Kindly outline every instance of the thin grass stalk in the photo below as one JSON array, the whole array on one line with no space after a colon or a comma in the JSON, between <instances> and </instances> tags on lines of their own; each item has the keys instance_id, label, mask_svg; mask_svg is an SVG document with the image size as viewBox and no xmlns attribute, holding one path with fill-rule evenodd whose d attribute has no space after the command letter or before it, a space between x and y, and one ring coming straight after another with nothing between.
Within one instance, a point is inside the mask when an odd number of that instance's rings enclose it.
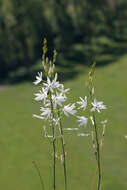
<instances>
[{"instance_id":1,"label":"thin grass stalk","mask_svg":"<svg viewBox=\"0 0 127 190\"><path fill-rule=\"evenodd\" d=\"M59 123L59 128L61 140L62 149L63 155L63 162L64 176L64 189L67 190L67 178L66 165L66 161L65 148L64 136L62 126L60 114L60 112L58 109L58 117L60 118Z\"/></svg>"},{"instance_id":2,"label":"thin grass stalk","mask_svg":"<svg viewBox=\"0 0 127 190\"><path fill-rule=\"evenodd\" d=\"M37 172L40 179L41 185L42 190L45 190L44 184L40 171L38 166L34 160L33 162L32 162Z\"/></svg>"}]
</instances>

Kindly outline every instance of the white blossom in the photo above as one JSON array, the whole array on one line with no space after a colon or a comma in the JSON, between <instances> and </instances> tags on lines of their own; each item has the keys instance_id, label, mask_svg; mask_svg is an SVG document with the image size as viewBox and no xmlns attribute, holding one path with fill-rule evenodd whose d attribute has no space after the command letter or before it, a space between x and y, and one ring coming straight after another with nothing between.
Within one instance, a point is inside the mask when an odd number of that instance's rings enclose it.
<instances>
[{"instance_id":1,"label":"white blossom","mask_svg":"<svg viewBox=\"0 0 127 190\"><path fill-rule=\"evenodd\" d=\"M65 94L63 97L62 93L58 94L58 92L56 96L53 95L52 97L54 109L56 109L57 105L62 106L62 101L63 103L66 99L66 98Z\"/></svg>"},{"instance_id":2,"label":"white blossom","mask_svg":"<svg viewBox=\"0 0 127 190\"><path fill-rule=\"evenodd\" d=\"M63 103L66 99L66 98L65 94L64 96L60 93L59 95L56 91L56 95L52 94L51 99L52 97L53 108L56 109L58 104L60 106L62 107L62 101ZM51 106L51 101L48 99L45 105L47 107Z\"/></svg>"},{"instance_id":3,"label":"white blossom","mask_svg":"<svg viewBox=\"0 0 127 190\"><path fill-rule=\"evenodd\" d=\"M36 96L35 99L37 101L44 100L44 104L45 104L47 96L47 91L43 88L42 87L42 92L40 89L40 93L36 93L35 96Z\"/></svg>"},{"instance_id":4,"label":"white blossom","mask_svg":"<svg viewBox=\"0 0 127 190\"><path fill-rule=\"evenodd\" d=\"M56 73L53 81L52 82L52 87L54 88L58 88L62 85L58 83L60 82L57 81L57 73Z\"/></svg>"},{"instance_id":5,"label":"white blossom","mask_svg":"<svg viewBox=\"0 0 127 190\"><path fill-rule=\"evenodd\" d=\"M39 84L42 80L42 72L39 73L38 71L38 76L36 76L36 81L32 83L36 84L35 85Z\"/></svg>"},{"instance_id":6,"label":"white blossom","mask_svg":"<svg viewBox=\"0 0 127 190\"><path fill-rule=\"evenodd\" d=\"M86 127L88 119L86 117L82 116L77 116L78 119L80 119L76 121L79 122L79 127L82 126Z\"/></svg>"},{"instance_id":7,"label":"white blossom","mask_svg":"<svg viewBox=\"0 0 127 190\"><path fill-rule=\"evenodd\" d=\"M77 109L81 109L81 107L84 111L86 109L87 103L87 97L86 95L84 99L80 97L80 100L82 100L76 103L80 105L81 106Z\"/></svg>"},{"instance_id":8,"label":"white blossom","mask_svg":"<svg viewBox=\"0 0 127 190\"><path fill-rule=\"evenodd\" d=\"M76 112L76 110L72 110L75 108L75 104L72 104L71 107L69 103L68 105L65 105L63 109L64 114L65 114L68 118L69 114L74 115Z\"/></svg>"},{"instance_id":9,"label":"white blossom","mask_svg":"<svg viewBox=\"0 0 127 190\"><path fill-rule=\"evenodd\" d=\"M51 109L50 108L46 108L42 107L41 106L40 111L42 111L41 115L44 116L46 116L46 118L50 118L51 116Z\"/></svg>"},{"instance_id":10,"label":"white blossom","mask_svg":"<svg viewBox=\"0 0 127 190\"><path fill-rule=\"evenodd\" d=\"M93 112L97 110L97 112L100 112L100 110L105 109L106 109L106 106L102 104L104 103L101 101L102 102L97 102L96 98L95 97L94 102L91 103L93 107L92 106L91 112Z\"/></svg>"},{"instance_id":11,"label":"white blossom","mask_svg":"<svg viewBox=\"0 0 127 190\"><path fill-rule=\"evenodd\" d=\"M57 74L56 72L54 79L51 81L49 77L47 77L47 83L44 83L45 88L48 93L49 89L52 93L53 91L53 89L57 88L61 87L60 86L59 82L57 82Z\"/></svg>"},{"instance_id":12,"label":"white blossom","mask_svg":"<svg viewBox=\"0 0 127 190\"><path fill-rule=\"evenodd\" d=\"M64 89L64 85L62 84L61 84L61 89L60 90L63 95L65 95L65 93L67 93L70 89L71 88Z\"/></svg>"}]
</instances>

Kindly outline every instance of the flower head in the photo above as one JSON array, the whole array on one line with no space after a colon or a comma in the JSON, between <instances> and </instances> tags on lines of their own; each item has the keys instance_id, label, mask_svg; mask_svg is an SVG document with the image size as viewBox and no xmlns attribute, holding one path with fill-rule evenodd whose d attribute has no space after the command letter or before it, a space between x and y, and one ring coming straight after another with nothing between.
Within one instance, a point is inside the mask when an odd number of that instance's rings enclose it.
<instances>
[{"instance_id":1,"label":"flower head","mask_svg":"<svg viewBox=\"0 0 127 190\"><path fill-rule=\"evenodd\" d=\"M77 116L78 119L80 119L76 121L79 122L79 127L82 126L86 127L88 119L86 117L82 116Z\"/></svg>"},{"instance_id":2,"label":"flower head","mask_svg":"<svg viewBox=\"0 0 127 190\"><path fill-rule=\"evenodd\" d=\"M80 97L80 100L82 100L76 103L80 105L81 106L77 109L81 109L81 107L84 111L86 109L87 103L87 97L86 95L84 99Z\"/></svg>"},{"instance_id":3,"label":"flower head","mask_svg":"<svg viewBox=\"0 0 127 190\"><path fill-rule=\"evenodd\" d=\"M105 109L106 109L106 106L102 104L104 103L101 101L102 102L97 102L96 98L95 97L94 102L91 103L93 107L92 106L91 112L98 111L96 112L100 112L100 110Z\"/></svg>"},{"instance_id":4,"label":"flower head","mask_svg":"<svg viewBox=\"0 0 127 190\"><path fill-rule=\"evenodd\" d=\"M44 83L45 88L48 93L49 89L52 93L53 91L53 89L58 88L61 86L57 80L57 74L56 72L54 79L51 81L49 77L47 77L47 83Z\"/></svg>"},{"instance_id":5,"label":"flower head","mask_svg":"<svg viewBox=\"0 0 127 190\"><path fill-rule=\"evenodd\" d=\"M40 93L36 93L35 96L36 96L35 99L37 101L44 100L44 105L47 97L47 92L43 87L41 91L40 89Z\"/></svg>"},{"instance_id":6,"label":"flower head","mask_svg":"<svg viewBox=\"0 0 127 190\"><path fill-rule=\"evenodd\" d=\"M79 127L83 126L86 127L88 119L86 117L82 116L78 116L76 117L80 120L76 120L79 122Z\"/></svg>"},{"instance_id":7,"label":"flower head","mask_svg":"<svg viewBox=\"0 0 127 190\"><path fill-rule=\"evenodd\" d=\"M42 80L42 72L39 73L38 71L38 76L36 76L36 81L32 83L36 84L35 85L39 84Z\"/></svg>"},{"instance_id":8,"label":"flower head","mask_svg":"<svg viewBox=\"0 0 127 190\"><path fill-rule=\"evenodd\" d=\"M62 106L62 101L63 103L66 99L66 96L64 95L63 97L62 93L58 94L57 92L55 97L55 95L52 96L52 97L54 109L56 109L57 105Z\"/></svg>"},{"instance_id":9,"label":"flower head","mask_svg":"<svg viewBox=\"0 0 127 190\"><path fill-rule=\"evenodd\" d=\"M75 108L75 104L72 104L71 107L69 103L68 105L65 105L63 109L64 114L65 114L68 118L69 114L74 115L76 112L76 110L72 110Z\"/></svg>"},{"instance_id":10,"label":"flower head","mask_svg":"<svg viewBox=\"0 0 127 190\"><path fill-rule=\"evenodd\" d=\"M42 107L41 106L40 111L42 111L41 115L44 116L46 116L46 118L50 118L51 116L51 109L50 108L46 108Z\"/></svg>"},{"instance_id":11,"label":"flower head","mask_svg":"<svg viewBox=\"0 0 127 190\"><path fill-rule=\"evenodd\" d=\"M64 89L64 85L62 83L61 85L61 89L60 90L63 95L65 95L70 89L71 88Z\"/></svg>"}]
</instances>

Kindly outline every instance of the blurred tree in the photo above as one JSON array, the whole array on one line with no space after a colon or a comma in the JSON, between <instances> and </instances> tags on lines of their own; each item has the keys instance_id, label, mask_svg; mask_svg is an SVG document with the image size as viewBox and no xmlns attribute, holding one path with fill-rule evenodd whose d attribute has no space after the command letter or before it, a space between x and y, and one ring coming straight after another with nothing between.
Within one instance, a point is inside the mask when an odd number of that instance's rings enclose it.
<instances>
[{"instance_id":1,"label":"blurred tree","mask_svg":"<svg viewBox=\"0 0 127 190\"><path fill-rule=\"evenodd\" d=\"M55 32L56 34L55 43L59 50L60 49L62 51L68 51L69 47L73 42L74 44L75 36L74 27L72 18L71 17L67 10L68 6L67 2L65 1L58 0L54 0L53 3L53 12L56 25L56 29Z\"/></svg>"},{"instance_id":2,"label":"blurred tree","mask_svg":"<svg viewBox=\"0 0 127 190\"><path fill-rule=\"evenodd\" d=\"M27 68L27 71L29 71L30 65L36 62L36 61L41 55L40 49L41 43L42 38L45 36L49 38L50 39L52 39L52 31L50 26L44 15L43 10L44 9L43 5L42 0L26 0L25 3L21 0L11 0L13 1L6 0L2 0L0 9L1 9L0 13L1 18L0 25L0 55L1 69L0 73L2 76L7 75L10 70L13 70L18 68L19 67L23 66Z\"/></svg>"},{"instance_id":3,"label":"blurred tree","mask_svg":"<svg viewBox=\"0 0 127 190\"><path fill-rule=\"evenodd\" d=\"M32 65L41 57L41 46L42 38L45 37L47 38L49 43L48 45L49 47L54 46L62 53L68 58L74 56L73 58L80 57L81 59L89 56L90 55L95 56L103 53L103 49L107 48L110 49L109 47L113 48L115 41L122 43L126 42L127 38L127 26L126 22L127 18L127 0L58 0L26 0L25 3L21 0L1 0L0 3L0 67L1 65L0 76L5 78L11 70L15 70L21 67L25 67L28 73ZM78 48L78 55L76 52ZM111 45L113 40L113 46Z\"/></svg>"}]
</instances>

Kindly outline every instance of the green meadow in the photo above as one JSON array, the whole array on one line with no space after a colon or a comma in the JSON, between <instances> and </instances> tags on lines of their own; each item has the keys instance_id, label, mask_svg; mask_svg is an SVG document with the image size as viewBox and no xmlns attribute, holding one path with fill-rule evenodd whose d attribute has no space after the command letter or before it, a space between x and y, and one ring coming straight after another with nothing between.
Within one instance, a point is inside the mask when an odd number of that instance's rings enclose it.
<instances>
[{"instance_id":1,"label":"green meadow","mask_svg":"<svg viewBox=\"0 0 127 190\"><path fill-rule=\"evenodd\" d=\"M44 137L43 126L43 122L32 117L32 114L38 114L40 104L34 101L34 94L39 89L30 82L23 82L23 83L1 87L0 90L0 103L1 107L0 112L0 190L41 190L40 180L32 161L35 160L40 170L45 186L45 190L49 190L52 189L52 173L51 169L52 151L51 143ZM104 145L102 154L103 176L102 190L120 190L118 189L127 190L127 139L125 139L125 135L127 135L127 54L115 62L104 66L97 66L96 69L94 78L95 92L98 102L102 100L108 109L103 112L103 119L108 119L108 124L106 129ZM65 132L65 136L67 156L68 190L96 190L96 163L95 161L90 137L78 137L75 132ZM78 97L88 95L88 91L85 84L87 80L89 68L87 66L77 65L75 69L78 73L76 75L65 80L64 74L68 71L59 70L60 81L63 82L66 88L71 88L69 99L72 102L77 101ZM57 190L63 190L63 173L60 160L57 160ZM72 118L64 118L63 123L64 127L77 127L77 122ZM89 127L88 127L83 130L87 133L89 131Z\"/></svg>"}]
</instances>

